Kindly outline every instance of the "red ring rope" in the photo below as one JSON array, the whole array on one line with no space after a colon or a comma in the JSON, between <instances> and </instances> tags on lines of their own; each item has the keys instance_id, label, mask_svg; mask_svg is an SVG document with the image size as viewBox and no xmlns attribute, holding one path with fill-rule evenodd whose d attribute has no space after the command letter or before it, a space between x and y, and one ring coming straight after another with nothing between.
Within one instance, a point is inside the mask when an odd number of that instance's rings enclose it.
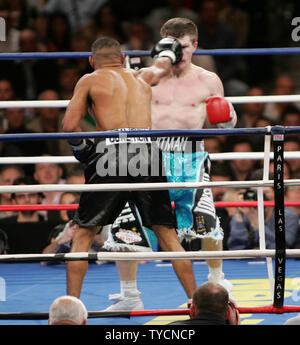
<instances>
[{"instance_id":1,"label":"red ring rope","mask_svg":"<svg viewBox=\"0 0 300 345\"><path fill-rule=\"evenodd\" d=\"M147 316L178 315L190 315L190 309L165 309L161 310L147 310L125 311L88 311L88 318L119 317L124 317L128 318L138 316L136 317ZM263 306L259 307L237 307L240 314L270 313L277 314L287 313L300 312L300 306L284 306L281 308L276 308L272 306ZM13 313L7 313L3 312L5 313L0 313L0 320L6 319L7 320L35 320L39 320L48 319L49 315L48 312L22 313L23 312Z\"/></svg>"},{"instance_id":2,"label":"red ring rope","mask_svg":"<svg viewBox=\"0 0 300 345\"><path fill-rule=\"evenodd\" d=\"M43 204L45 205L39 204L34 204L32 205L0 205L0 211L15 211L38 210L75 210L78 208L78 204ZM237 201L233 202L215 202L215 208L234 207L257 207L258 203L257 201ZM300 201L286 201L284 205L288 207L291 206L300 206ZM275 202L271 201L265 201L263 206L269 207L273 207Z\"/></svg>"}]
</instances>

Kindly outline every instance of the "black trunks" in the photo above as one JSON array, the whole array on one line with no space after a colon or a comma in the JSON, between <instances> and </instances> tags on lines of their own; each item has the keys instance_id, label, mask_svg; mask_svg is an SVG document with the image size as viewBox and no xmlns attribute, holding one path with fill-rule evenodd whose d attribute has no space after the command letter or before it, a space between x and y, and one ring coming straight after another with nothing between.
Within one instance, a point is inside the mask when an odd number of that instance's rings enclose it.
<instances>
[{"instance_id":1,"label":"black trunks","mask_svg":"<svg viewBox=\"0 0 300 345\"><path fill-rule=\"evenodd\" d=\"M127 137L120 129L120 135L116 138L103 138L95 140L95 150L90 156L85 168L85 184L96 184L123 183L129 184L138 183L156 183L167 182L163 168L162 158L162 154L155 141L148 137ZM150 191L144 191L92 191L82 193L80 199L79 206L75 214L74 222L81 227L87 227L102 226L114 223L114 222L128 201L134 202L138 209L143 225L150 228L154 225L163 225L174 228L176 227L176 219L172 209L168 190Z\"/></svg>"}]
</instances>

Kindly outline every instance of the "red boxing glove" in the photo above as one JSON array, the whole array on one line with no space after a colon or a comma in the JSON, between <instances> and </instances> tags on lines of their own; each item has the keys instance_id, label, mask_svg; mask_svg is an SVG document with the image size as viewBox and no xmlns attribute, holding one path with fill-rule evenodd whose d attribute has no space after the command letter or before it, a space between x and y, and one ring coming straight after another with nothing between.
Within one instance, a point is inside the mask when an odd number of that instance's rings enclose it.
<instances>
[{"instance_id":1,"label":"red boxing glove","mask_svg":"<svg viewBox=\"0 0 300 345\"><path fill-rule=\"evenodd\" d=\"M219 124L221 128L222 127L234 127L236 123L236 115L233 107L232 104L222 97L210 97L205 100L205 101L207 105L206 107L208 120L209 120L210 124Z\"/></svg>"}]
</instances>

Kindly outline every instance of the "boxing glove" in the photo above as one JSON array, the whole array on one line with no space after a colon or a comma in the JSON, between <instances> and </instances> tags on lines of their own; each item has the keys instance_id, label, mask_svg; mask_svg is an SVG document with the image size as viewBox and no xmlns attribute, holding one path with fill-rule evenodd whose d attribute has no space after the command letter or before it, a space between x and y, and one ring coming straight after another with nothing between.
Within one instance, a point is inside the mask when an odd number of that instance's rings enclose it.
<instances>
[{"instance_id":1,"label":"boxing glove","mask_svg":"<svg viewBox=\"0 0 300 345\"><path fill-rule=\"evenodd\" d=\"M94 151L95 153L95 146L92 140L86 139L81 139L79 143L74 144L73 142L69 141L70 147L71 145L72 152L74 156L79 162L83 164L87 163L90 156Z\"/></svg>"},{"instance_id":2,"label":"boxing glove","mask_svg":"<svg viewBox=\"0 0 300 345\"><path fill-rule=\"evenodd\" d=\"M152 58L159 57L167 57L171 59L173 65L177 64L181 61L182 57L182 47L178 40L173 38L163 38L156 44L152 50L151 54Z\"/></svg>"},{"instance_id":3,"label":"boxing glove","mask_svg":"<svg viewBox=\"0 0 300 345\"><path fill-rule=\"evenodd\" d=\"M218 127L225 128L233 128L235 125L237 120L235 111L231 103L223 97L210 97L205 100L206 106L207 116L210 124L217 124Z\"/></svg>"}]
</instances>

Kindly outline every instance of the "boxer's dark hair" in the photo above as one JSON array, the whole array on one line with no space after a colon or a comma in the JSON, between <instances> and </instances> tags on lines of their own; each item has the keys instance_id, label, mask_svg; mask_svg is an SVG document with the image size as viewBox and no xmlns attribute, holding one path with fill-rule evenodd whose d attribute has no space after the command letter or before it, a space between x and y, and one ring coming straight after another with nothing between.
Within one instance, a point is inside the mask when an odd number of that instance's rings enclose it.
<instances>
[{"instance_id":1,"label":"boxer's dark hair","mask_svg":"<svg viewBox=\"0 0 300 345\"><path fill-rule=\"evenodd\" d=\"M100 51L104 48L113 48L114 52L114 54L119 55L121 55L121 47L120 43L116 40L112 38L108 37L101 37L94 41L91 47L92 55L94 59L99 55L109 55L107 54L101 54Z\"/></svg>"},{"instance_id":2,"label":"boxer's dark hair","mask_svg":"<svg viewBox=\"0 0 300 345\"><path fill-rule=\"evenodd\" d=\"M193 21L189 19L177 17L178 18L173 18L164 23L160 31L161 36L164 37L171 36L177 38L177 39L182 37L186 35L190 36L193 43L197 41L198 39L198 31L197 27Z\"/></svg>"}]
</instances>

